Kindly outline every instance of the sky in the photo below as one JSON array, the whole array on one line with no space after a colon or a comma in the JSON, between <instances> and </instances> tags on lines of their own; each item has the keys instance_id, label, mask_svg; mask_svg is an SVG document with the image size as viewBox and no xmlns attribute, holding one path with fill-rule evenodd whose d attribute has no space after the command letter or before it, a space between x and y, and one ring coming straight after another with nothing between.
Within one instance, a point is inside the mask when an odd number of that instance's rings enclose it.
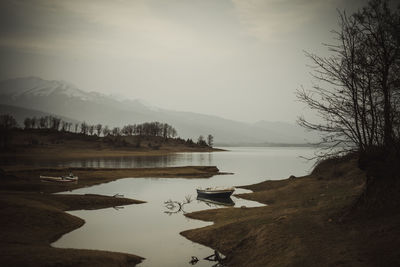
<instances>
[{"instance_id":1,"label":"sky","mask_svg":"<svg viewBox=\"0 0 400 267\"><path fill-rule=\"evenodd\" d=\"M338 10L345 10L350 14L367 3L363 0L134 0L72 0L68 1L46 0L1 0L0 7L0 79L30 76L37 76L44 79L67 81L86 91L94 91L112 95L122 98L139 99L156 107L215 115L230 119L248 122L255 122L260 120L294 122L300 114L309 113L303 104L296 100L295 92L302 86L306 88L312 85L309 63L303 51L314 52L323 56L328 53L321 43L334 43L332 31L338 28Z\"/></svg>"}]
</instances>

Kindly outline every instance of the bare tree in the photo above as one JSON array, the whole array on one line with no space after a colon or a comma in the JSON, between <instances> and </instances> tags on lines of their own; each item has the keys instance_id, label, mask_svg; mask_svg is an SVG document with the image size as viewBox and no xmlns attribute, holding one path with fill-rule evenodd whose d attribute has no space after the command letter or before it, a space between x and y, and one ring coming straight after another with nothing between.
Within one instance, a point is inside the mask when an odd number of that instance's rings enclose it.
<instances>
[{"instance_id":1,"label":"bare tree","mask_svg":"<svg viewBox=\"0 0 400 267\"><path fill-rule=\"evenodd\" d=\"M102 131L102 125L101 124L97 124L95 127L95 128L97 132L97 134L99 137Z\"/></svg>"},{"instance_id":2,"label":"bare tree","mask_svg":"<svg viewBox=\"0 0 400 267\"><path fill-rule=\"evenodd\" d=\"M68 132L71 132L71 128L73 124L71 123L73 122L67 122L67 128Z\"/></svg>"},{"instance_id":3,"label":"bare tree","mask_svg":"<svg viewBox=\"0 0 400 267\"><path fill-rule=\"evenodd\" d=\"M104 126L102 132L103 132L103 136L108 136L110 134L110 130L108 126L106 126L108 125Z\"/></svg>"},{"instance_id":4,"label":"bare tree","mask_svg":"<svg viewBox=\"0 0 400 267\"><path fill-rule=\"evenodd\" d=\"M27 129L31 129L32 127L32 119L30 118L25 118L24 121L24 128Z\"/></svg>"},{"instance_id":5,"label":"bare tree","mask_svg":"<svg viewBox=\"0 0 400 267\"><path fill-rule=\"evenodd\" d=\"M81 133L85 135L87 135L89 130L89 126L86 122L82 122L80 127L81 129Z\"/></svg>"},{"instance_id":6,"label":"bare tree","mask_svg":"<svg viewBox=\"0 0 400 267\"><path fill-rule=\"evenodd\" d=\"M399 36L400 32L399 13L392 13L388 7L388 0L372 0L366 8L350 16L345 13L339 13L341 29L334 32L338 43L326 45L331 53L330 57L323 57L310 53L305 54L312 62L313 76L317 82L310 90L299 90L297 95L299 100L307 104L309 108L316 111L320 118L320 122L310 122L303 117L299 117L299 124L308 129L315 130L322 132L323 142L328 148L321 156L327 156L345 151L356 150L363 153L374 147L380 147L391 150L395 140L399 139L398 131L396 137L396 121L398 121L398 105L399 101L398 88L400 81L399 73L400 53Z\"/></svg>"},{"instance_id":7,"label":"bare tree","mask_svg":"<svg viewBox=\"0 0 400 267\"><path fill-rule=\"evenodd\" d=\"M77 133L78 133L79 125L79 123L75 123L74 126L74 132Z\"/></svg>"},{"instance_id":8,"label":"bare tree","mask_svg":"<svg viewBox=\"0 0 400 267\"><path fill-rule=\"evenodd\" d=\"M209 147L213 147L214 139L213 135L209 134L207 137L207 143Z\"/></svg>"},{"instance_id":9,"label":"bare tree","mask_svg":"<svg viewBox=\"0 0 400 267\"><path fill-rule=\"evenodd\" d=\"M207 144L205 140L203 135L200 135L198 138L197 144L201 146L207 146Z\"/></svg>"},{"instance_id":10,"label":"bare tree","mask_svg":"<svg viewBox=\"0 0 400 267\"><path fill-rule=\"evenodd\" d=\"M32 128L38 128L38 119L35 117L34 116L31 120L31 124Z\"/></svg>"},{"instance_id":11,"label":"bare tree","mask_svg":"<svg viewBox=\"0 0 400 267\"><path fill-rule=\"evenodd\" d=\"M40 129L46 128L46 118L44 117L40 117L39 120L39 128L42 128Z\"/></svg>"},{"instance_id":12,"label":"bare tree","mask_svg":"<svg viewBox=\"0 0 400 267\"><path fill-rule=\"evenodd\" d=\"M4 115L0 115L0 148L7 148L11 146L13 136L12 129L17 127L17 123L15 119L12 115L8 114L2 114Z\"/></svg>"},{"instance_id":13,"label":"bare tree","mask_svg":"<svg viewBox=\"0 0 400 267\"><path fill-rule=\"evenodd\" d=\"M88 132L91 136L92 135L94 134L95 126L93 125L89 125L88 128Z\"/></svg>"},{"instance_id":14,"label":"bare tree","mask_svg":"<svg viewBox=\"0 0 400 267\"><path fill-rule=\"evenodd\" d=\"M61 122L61 119L56 117L50 116L49 117L49 128L50 128L57 131L59 130Z\"/></svg>"},{"instance_id":15,"label":"bare tree","mask_svg":"<svg viewBox=\"0 0 400 267\"><path fill-rule=\"evenodd\" d=\"M4 115L0 115L0 129L12 129L17 127L17 122L13 116L9 114L2 114Z\"/></svg>"},{"instance_id":16,"label":"bare tree","mask_svg":"<svg viewBox=\"0 0 400 267\"><path fill-rule=\"evenodd\" d=\"M113 136L120 136L121 132L121 131L119 127L114 127L111 132Z\"/></svg>"}]
</instances>

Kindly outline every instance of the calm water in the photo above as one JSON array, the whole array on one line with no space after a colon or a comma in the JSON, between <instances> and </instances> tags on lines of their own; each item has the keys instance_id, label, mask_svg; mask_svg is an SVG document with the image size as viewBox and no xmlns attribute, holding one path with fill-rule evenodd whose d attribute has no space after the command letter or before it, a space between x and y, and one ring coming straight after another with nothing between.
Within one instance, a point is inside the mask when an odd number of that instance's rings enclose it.
<instances>
[{"instance_id":1,"label":"calm water","mask_svg":"<svg viewBox=\"0 0 400 267\"><path fill-rule=\"evenodd\" d=\"M174 155L147 158L139 157L93 160L72 161L57 164L62 166L125 167L158 167L200 165L215 165L222 171L233 172L233 175L216 176L209 179L127 178L105 184L79 189L67 193L76 193L80 194L91 193L109 195L122 194L126 197L147 201L147 203L127 206L121 209L112 208L90 211L75 211L69 213L82 218L86 221L85 226L65 235L53 244L54 247L97 249L131 253L147 258L140 266L189 266L190 256L195 256L201 259L212 254L213 250L207 247L194 243L179 235L180 231L207 226L212 223L189 219L182 214L189 212L214 208L226 208L227 206L196 200L196 188L214 186L233 186L251 184L267 180L286 178L292 174L298 176L307 174L311 170L312 162L300 158L300 156L311 156L315 150L308 148L225 148L231 150L226 152L204 153L182 153ZM260 203L239 199L233 196L234 207L251 207L260 206ZM183 206L183 210L179 210L178 206L168 208L165 203L169 200L183 202L190 196L191 202ZM213 262L201 260L195 266L213 266ZM237 189L235 193L249 192L242 189Z\"/></svg>"}]
</instances>

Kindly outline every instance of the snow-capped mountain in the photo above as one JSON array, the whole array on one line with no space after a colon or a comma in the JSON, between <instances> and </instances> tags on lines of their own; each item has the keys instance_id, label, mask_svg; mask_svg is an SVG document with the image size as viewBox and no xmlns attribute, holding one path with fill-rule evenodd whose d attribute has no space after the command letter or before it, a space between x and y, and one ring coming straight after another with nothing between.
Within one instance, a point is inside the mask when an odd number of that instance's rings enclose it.
<instances>
[{"instance_id":1,"label":"snow-capped mountain","mask_svg":"<svg viewBox=\"0 0 400 267\"><path fill-rule=\"evenodd\" d=\"M77 98L84 101L98 101L104 98L108 98L108 96L103 95L96 92L87 92L77 88L74 84L64 81L51 80L51 81L46 80L36 77L28 77L26 78L19 78L0 81L0 96L10 97L14 99L26 97L39 96L43 97L47 97L55 95L63 95L67 97Z\"/></svg>"},{"instance_id":2,"label":"snow-capped mountain","mask_svg":"<svg viewBox=\"0 0 400 267\"><path fill-rule=\"evenodd\" d=\"M35 77L27 77L29 78L17 79L13 79L2 81L0 83L0 95L7 95L15 99L15 98L32 95L35 96L48 96L54 94L63 94L69 97L78 97L84 100L89 100L91 96L91 93L87 93L77 88L77 87L70 83L62 81L48 81Z\"/></svg>"},{"instance_id":3,"label":"snow-capped mountain","mask_svg":"<svg viewBox=\"0 0 400 267\"><path fill-rule=\"evenodd\" d=\"M157 121L166 122L174 126L182 138L196 138L200 135L214 134L216 143L293 143L315 142L317 135L311 135L295 124L279 122L273 123L265 121L253 124L230 120L215 116L186 112L174 111L157 108L141 100L124 100L94 92L86 92L67 82L61 81L49 81L34 77L27 77L0 81L0 104L4 104L3 111L9 106L19 107L28 110L35 110L58 115L90 123L100 123L111 126L119 126L150 121Z\"/></svg>"}]
</instances>

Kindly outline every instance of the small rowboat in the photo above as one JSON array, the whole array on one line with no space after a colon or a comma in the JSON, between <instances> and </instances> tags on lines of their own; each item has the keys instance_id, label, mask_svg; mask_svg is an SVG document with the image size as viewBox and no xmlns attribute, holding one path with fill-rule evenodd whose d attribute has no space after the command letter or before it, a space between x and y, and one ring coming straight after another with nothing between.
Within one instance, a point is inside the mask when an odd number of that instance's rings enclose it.
<instances>
[{"instance_id":1,"label":"small rowboat","mask_svg":"<svg viewBox=\"0 0 400 267\"><path fill-rule=\"evenodd\" d=\"M59 182L65 183L72 182L77 182L78 180L78 176L74 176L71 172L69 175L65 176L54 177L50 176L44 176L40 175L40 180L42 181Z\"/></svg>"},{"instance_id":2,"label":"small rowboat","mask_svg":"<svg viewBox=\"0 0 400 267\"><path fill-rule=\"evenodd\" d=\"M198 196L202 197L215 198L228 198L232 195L235 190L234 186L230 188L221 188L223 189L215 188L197 189L197 192Z\"/></svg>"}]
</instances>

